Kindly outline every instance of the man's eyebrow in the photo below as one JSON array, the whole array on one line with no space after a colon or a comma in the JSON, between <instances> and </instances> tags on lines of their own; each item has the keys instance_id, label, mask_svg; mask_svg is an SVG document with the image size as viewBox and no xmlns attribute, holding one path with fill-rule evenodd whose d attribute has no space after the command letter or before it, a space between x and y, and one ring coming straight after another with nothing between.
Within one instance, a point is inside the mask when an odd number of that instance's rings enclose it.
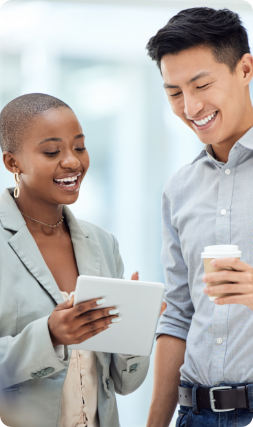
<instances>
[{"instance_id":1,"label":"man's eyebrow","mask_svg":"<svg viewBox=\"0 0 253 427\"><path fill-rule=\"evenodd\" d=\"M210 72L202 72L200 73L194 77L188 82L186 83L189 84L203 77L209 76L210 74Z\"/></svg>"},{"instance_id":2,"label":"man's eyebrow","mask_svg":"<svg viewBox=\"0 0 253 427\"><path fill-rule=\"evenodd\" d=\"M164 89L169 89L167 88L172 89L179 89L180 87L175 85L171 85L167 83L164 83L163 85Z\"/></svg>"},{"instance_id":3,"label":"man's eyebrow","mask_svg":"<svg viewBox=\"0 0 253 427\"><path fill-rule=\"evenodd\" d=\"M62 142L62 139L61 138L49 137L51 138L47 138L40 142L39 145L46 142L51 141L58 142ZM84 137L84 134L78 134L80 135L76 135L74 138L74 140Z\"/></svg>"},{"instance_id":4,"label":"man's eyebrow","mask_svg":"<svg viewBox=\"0 0 253 427\"><path fill-rule=\"evenodd\" d=\"M203 77L209 76L211 74L208 72L202 72L198 74L188 81L187 84L188 85L193 82ZM180 89L180 86L175 85L171 85L167 83L163 83L165 84L163 85L165 89Z\"/></svg>"}]
</instances>

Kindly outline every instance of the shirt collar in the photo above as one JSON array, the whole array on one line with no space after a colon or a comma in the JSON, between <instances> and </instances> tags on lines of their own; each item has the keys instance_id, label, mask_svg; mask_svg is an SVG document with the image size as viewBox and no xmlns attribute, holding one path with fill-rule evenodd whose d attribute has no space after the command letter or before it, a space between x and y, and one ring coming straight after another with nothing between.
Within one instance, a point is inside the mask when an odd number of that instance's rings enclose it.
<instances>
[{"instance_id":1,"label":"shirt collar","mask_svg":"<svg viewBox=\"0 0 253 427\"><path fill-rule=\"evenodd\" d=\"M253 150L253 127L251 127L236 143L234 146L238 144L239 144L246 148ZM214 155L213 150L211 145L205 145L203 149L199 155L195 158L191 164L192 165L193 164L200 159L206 156L208 156L210 160L214 161L219 166L220 166L222 162L217 161L214 157Z\"/></svg>"},{"instance_id":2,"label":"shirt collar","mask_svg":"<svg viewBox=\"0 0 253 427\"><path fill-rule=\"evenodd\" d=\"M236 142L238 143L246 148L253 150L253 127L252 127Z\"/></svg>"}]
</instances>

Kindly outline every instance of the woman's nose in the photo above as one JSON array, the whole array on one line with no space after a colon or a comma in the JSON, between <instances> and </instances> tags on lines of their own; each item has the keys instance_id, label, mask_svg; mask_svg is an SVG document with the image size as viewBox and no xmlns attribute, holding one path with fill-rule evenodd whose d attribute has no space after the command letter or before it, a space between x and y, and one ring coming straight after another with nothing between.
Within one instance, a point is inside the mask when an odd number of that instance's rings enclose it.
<instances>
[{"instance_id":1,"label":"woman's nose","mask_svg":"<svg viewBox=\"0 0 253 427\"><path fill-rule=\"evenodd\" d=\"M72 152L68 152L61 161L61 165L63 168L76 169L80 166L80 162L78 158Z\"/></svg>"}]
</instances>

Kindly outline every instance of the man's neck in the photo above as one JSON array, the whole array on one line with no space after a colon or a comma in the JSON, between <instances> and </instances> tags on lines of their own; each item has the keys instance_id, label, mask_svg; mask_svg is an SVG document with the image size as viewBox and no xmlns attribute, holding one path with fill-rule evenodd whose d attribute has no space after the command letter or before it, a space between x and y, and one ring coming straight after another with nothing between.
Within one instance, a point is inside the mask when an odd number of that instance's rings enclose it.
<instances>
[{"instance_id":1,"label":"man's neck","mask_svg":"<svg viewBox=\"0 0 253 427\"><path fill-rule=\"evenodd\" d=\"M248 125L248 127L243 130L244 131L239 132L232 137L225 141L216 145L212 145L213 152L216 159L221 162L226 163L227 163L230 151L237 141L245 135L252 126L253 128L253 121L252 119L252 123Z\"/></svg>"}]
</instances>

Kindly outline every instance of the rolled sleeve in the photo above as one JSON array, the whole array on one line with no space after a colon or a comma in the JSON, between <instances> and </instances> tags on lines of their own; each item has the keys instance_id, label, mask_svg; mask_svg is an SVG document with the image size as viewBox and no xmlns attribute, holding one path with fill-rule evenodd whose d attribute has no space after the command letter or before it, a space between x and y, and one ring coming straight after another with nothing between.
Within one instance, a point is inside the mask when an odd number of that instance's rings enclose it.
<instances>
[{"instance_id":1,"label":"rolled sleeve","mask_svg":"<svg viewBox=\"0 0 253 427\"><path fill-rule=\"evenodd\" d=\"M164 269L165 277L165 290L164 297L167 307L160 318L156 334L156 338L162 334L171 335L186 340L191 323L192 317L194 313L194 308L189 291L188 280L188 270L183 258L181 250L181 246L177 230L172 224L172 208L170 199L165 188L163 195L162 202L162 251L161 258Z\"/></svg>"}]
</instances>

